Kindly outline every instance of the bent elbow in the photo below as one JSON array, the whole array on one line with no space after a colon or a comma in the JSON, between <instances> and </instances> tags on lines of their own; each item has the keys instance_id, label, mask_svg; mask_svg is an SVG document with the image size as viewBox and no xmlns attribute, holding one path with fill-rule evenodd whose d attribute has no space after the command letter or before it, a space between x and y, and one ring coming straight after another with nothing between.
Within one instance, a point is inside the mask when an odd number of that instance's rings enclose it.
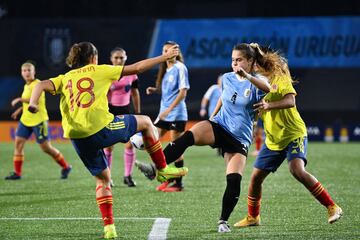
<instances>
[{"instance_id":1,"label":"bent elbow","mask_svg":"<svg viewBox=\"0 0 360 240\"><path fill-rule=\"evenodd\" d=\"M292 95L291 96L289 99L288 104L289 102L289 107L295 107L296 106L296 102L295 97L296 96Z\"/></svg>"},{"instance_id":2,"label":"bent elbow","mask_svg":"<svg viewBox=\"0 0 360 240\"><path fill-rule=\"evenodd\" d=\"M261 90L265 92L265 93L269 93L271 90L271 86L269 85L267 85L264 87L265 88Z\"/></svg>"}]
</instances>

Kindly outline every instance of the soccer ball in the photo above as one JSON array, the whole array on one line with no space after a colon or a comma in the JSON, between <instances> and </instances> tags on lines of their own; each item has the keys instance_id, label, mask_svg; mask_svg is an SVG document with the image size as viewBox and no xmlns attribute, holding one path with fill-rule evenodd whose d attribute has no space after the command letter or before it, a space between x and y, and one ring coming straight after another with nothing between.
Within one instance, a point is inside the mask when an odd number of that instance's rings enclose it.
<instances>
[{"instance_id":1,"label":"soccer ball","mask_svg":"<svg viewBox=\"0 0 360 240\"><path fill-rule=\"evenodd\" d=\"M142 150L144 150L144 144L142 136L142 133L140 132L138 133L137 133L130 138L130 141L133 146L137 149Z\"/></svg>"},{"instance_id":2,"label":"soccer ball","mask_svg":"<svg viewBox=\"0 0 360 240\"><path fill-rule=\"evenodd\" d=\"M138 132L130 138L130 141L131 143L136 149L143 150L145 149L143 140L141 132ZM154 125L153 128L153 129L156 140L157 139L159 138L159 134L157 129Z\"/></svg>"}]
</instances>

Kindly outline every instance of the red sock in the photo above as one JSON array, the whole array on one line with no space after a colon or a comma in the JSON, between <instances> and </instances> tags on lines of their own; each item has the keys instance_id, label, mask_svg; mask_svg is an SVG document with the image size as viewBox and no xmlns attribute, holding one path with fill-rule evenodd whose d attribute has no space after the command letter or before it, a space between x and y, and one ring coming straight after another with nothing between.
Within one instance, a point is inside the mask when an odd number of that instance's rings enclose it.
<instances>
[{"instance_id":1,"label":"red sock","mask_svg":"<svg viewBox=\"0 0 360 240\"><path fill-rule=\"evenodd\" d=\"M326 207L328 207L334 205L334 202L328 193L319 181L315 185L310 188L309 189L309 190L314 197L323 205Z\"/></svg>"},{"instance_id":2,"label":"red sock","mask_svg":"<svg viewBox=\"0 0 360 240\"><path fill-rule=\"evenodd\" d=\"M158 140L152 145L146 148L147 151L151 157L153 162L155 163L157 169L162 169L166 167L167 166L166 161L162 148L160 141Z\"/></svg>"},{"instance_id":3,"label":"red sock","mask_svg":"<svg viewBox=\"0 0 360 240\"><path fill-rule=\"evenodd\" d=\"M54 157L53 158L63 169L67 169L69 166L69 165L65 160L62 154L60 152Z\"/></svg>"},{"instance_id":4,"label":"red sock","mask_svg":"<svg viewBox=\"0 0 360 240\"><path fill-rule=\"evenodd\" d=\"M115 223L114 222L113 217L113 211L112 207L113 203L113 199L111 195L107 196L105 196L97 198L96 199L98 205L104 222L104 226Z\"/></svg>"},{"instance_id":5,"label":"red sock","mask_svg":"<svg viewBox=\"0 0 360 240\"><path fill-rule=\"evenodd\" d=\"M248 215L253 217L257 217L260 213L261 197L258 198L254 197L248 196Z\"/></svg>"},{"instance_id":6,"label":"red sock","mask_svg":"<svg viewBox=\"0 0 360 240\"><path fill-rule=\"evenodd\" d=\"M13 158L14 170L17 175L21 176L22 174L22 167L24 160L24 155L14 155Z\"/></svg>"},{"instance_id":7,"label":"red sock","mask_svg":"<svg viewBox=\"0 0 360 240\"><path fill-rule=\"evenodd\" d=\"M261 147L262 143L262 138L258 136L256 136L255 140L256 146L256 150L259 151Z\"/></svg>"}]
</instances>

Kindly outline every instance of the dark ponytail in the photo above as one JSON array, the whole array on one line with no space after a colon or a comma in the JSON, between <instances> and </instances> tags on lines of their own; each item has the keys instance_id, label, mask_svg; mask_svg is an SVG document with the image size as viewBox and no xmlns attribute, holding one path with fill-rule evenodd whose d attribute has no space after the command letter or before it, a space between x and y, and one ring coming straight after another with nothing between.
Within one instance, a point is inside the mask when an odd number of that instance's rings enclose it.
<instances>
[{"instance_id":1,"label":"dark ponytail","mask_svg":"<svg viewBox=\"0 0 360 240\"><path fill-rule=\"evenodd\" d=\"M71 68L78 68L89 64L91 60L91 58L98 54L96 47L91 43L89 42L82 42L78 43L75 43L71 48L69 52L68 56L66 60L66 64Z\"/></svg>"}]
</instances>

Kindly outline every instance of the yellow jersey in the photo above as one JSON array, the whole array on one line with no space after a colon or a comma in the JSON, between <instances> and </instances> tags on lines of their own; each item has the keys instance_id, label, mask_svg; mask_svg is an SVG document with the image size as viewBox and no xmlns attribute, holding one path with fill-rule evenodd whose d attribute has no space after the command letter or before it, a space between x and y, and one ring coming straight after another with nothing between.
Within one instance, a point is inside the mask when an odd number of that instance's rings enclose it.
<instances>
[{"instance_id":1,"label":"yellow jersey","mask_svg":"<svg viewBox=\"0 0 360 240\"><path fill-rule=\"evenodd\" d=\"M290 108L282 109L273 109L269 111L264 111L261 116L263 120L264 124L264 128L266 135L265 143L267 147L271 150L277 151L282 150L287 147L290 142L300 137L307 136L307 132L305 124L300 115L295 105L294 107ZM270 92L263 98L267 102L272 102L281 100L285 95L290 94L297 94L292 84L291 77L286 75L277 76L272 80Z\"/></svg>"},{"instance_id":2,"label":"yellow jersey","mask_svg":"<svg viewBox=\"0 0 360 240\"><path fill-rule=\"evenodd\" d=\"M72 70L63 75L50 79L54 85L55 91L53 94L60 94L60 108L62 116L62 124L65 138L79 139L87 137L96 133L102 129L114 119L114 115L109 112L107 94L111 84L115 81L120 79L123 70L123 66L97 65L90 64L80 68Z\"/></svg>"},{"instance_id":3,"label":"yellow jersey","mask_svg":"<svg viewBox=\"0 0 360 240\"><path fill-rule=\"evenodd\" d=\"M45 97L45 93L42 93L39 100L39 105L38 103L39 110L38 112L34 114L28 111L28 109L29 103L27 103L23 102L22 105L23 109L22 110L22 114L20 120L25 126L32 127L37 125L49 119L48 114L46 108ZM36 79L29 84L25 84L23 92L21 96L22 99L26 99L30 100L31 95L34 88L40 81L41 80Z\"/></svg>"}]
</instances>

